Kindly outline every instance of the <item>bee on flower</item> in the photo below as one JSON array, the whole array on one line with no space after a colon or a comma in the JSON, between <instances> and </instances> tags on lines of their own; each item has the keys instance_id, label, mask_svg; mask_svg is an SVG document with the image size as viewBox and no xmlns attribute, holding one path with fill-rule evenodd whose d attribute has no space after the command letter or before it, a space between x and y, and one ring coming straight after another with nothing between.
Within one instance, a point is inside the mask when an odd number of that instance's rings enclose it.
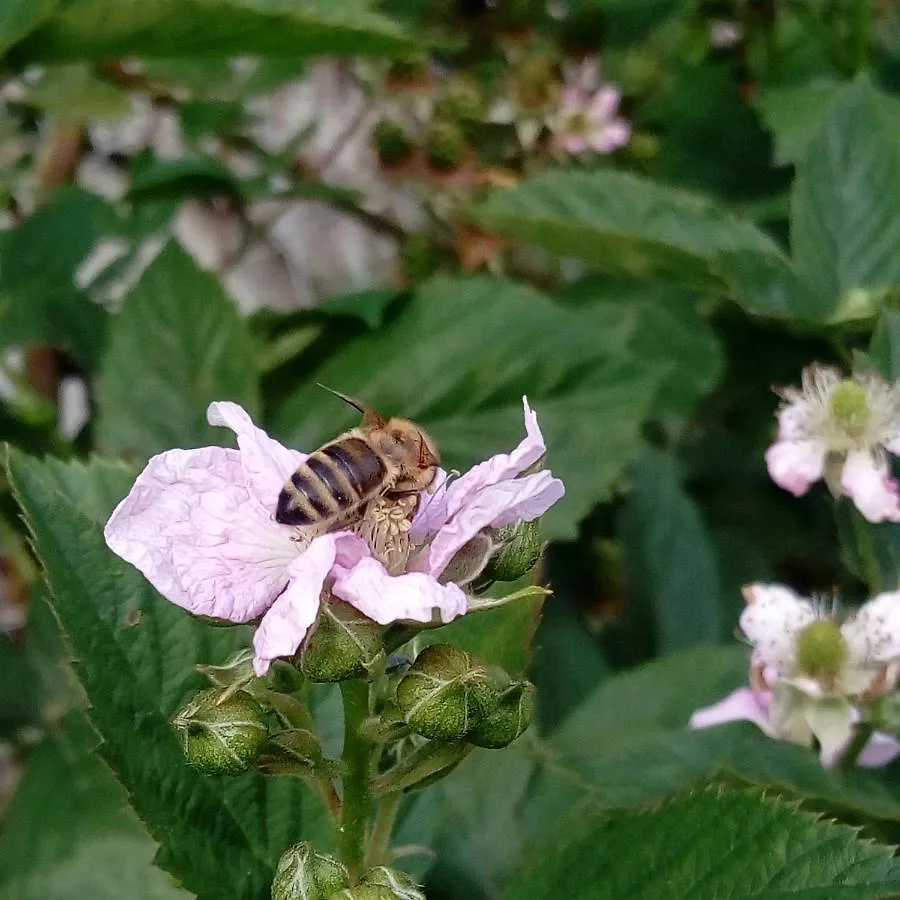
<instances>
[{"instance_id":1,"label":"bee on flower","mask_svg":"<svg viewBox=\"0 0 900 900\"><path fill-rule=\"evenodd\" d=\"M765 455L770 476L779 486L797 496L805 494L813 483L823 478L834 496L848 496L866 519L872 522L900 521L900 486L890 473L888 454L900 454L900 387L889 384L876 375L856 374L847 379L834 367L814 365L803 370L801 388L787 388L780 392L784 401L778 412L778 436Z\"/></svg>"},{"instance_id":2,"label":"bee on flower","mask_svg":"<svg viewBox=\"0 0 900 900\"><path fill-rule=\"evenodd\" d=\"M230 401L210 404L208 422L232 429L239 448L172 449L153 457L109 519L104 531L108 547L137 568L167 600L195 614L241 623L259 620L253 641L255 672L262 677L276 657L293 657L318 618L321 603L346 603L381 626L395 622L444 623L466 613L472 606L465 585L484 568L499 547L487 537L484 552L471 571L455 565L453 581L447 576L454 557L479 535L488 535L516 523L534 521L564 495L563 483L548 471L528 472L547 452L536 416L523 397L526 437L511 453L494 456L452 481L438 468L429 493L407 527L396 527L388 509L384 518L357 529L354 523L318 534L278 519L279 497L292 479L296 491L298 471L311 456L286 448L258 428L242 408ZM386 537L396 532L405 542L402 555Z\"/></svg>"},{"instance_id":3,"label":"bee on flower","mask_svg":"<svg viewBox=\"0 0 900 900\"><path fill-rule=\"evenodd\" d=\"M756 723L768 736L807 746L817 741L824 765L836 763L850 743L866 704L895 689L900 671L900 592L881 593L842 621L835 604L817 604L780 585L752 584L742 589L747 605L740 618L740 630L753 647L750 669L750 687L738 689L717 704L694 712L690 724L692 728L704 728L732 721L746 720ZM857 761L863 765L883 765L900 753L900 741L876 731L867 742Z\"/></svg>"}]
</instances>

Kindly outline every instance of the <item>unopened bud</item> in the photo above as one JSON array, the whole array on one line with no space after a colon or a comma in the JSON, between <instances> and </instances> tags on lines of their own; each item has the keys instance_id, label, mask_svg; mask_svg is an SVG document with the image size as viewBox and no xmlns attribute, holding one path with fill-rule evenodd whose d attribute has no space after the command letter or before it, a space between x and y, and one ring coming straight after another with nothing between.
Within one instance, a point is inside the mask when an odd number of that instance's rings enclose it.
<instances>
[{"instance_id":1,"label":"unopened bud","mask_svg":"<svg viewBox=\"0 0 900 900\"><path fill-rule=\"evenodd\" d=\"M199 693L179 711L173 720L173 724L180 734L185 757L192 766L207 775L237 775L247 770L256 757L268 734L263 709L250 695L242 691L232 692L214 688Z\"/></svg>"},{"instance_id":2,"label":"unopened bud","mask_svg":"<svg viewBox=\"0 0 900 900\"><path fill-rule=\"evenodd\" d=\"M309 843L301 842L290 847L281 857L273 880L271 894L272 900L327 900L349 884L349 875L344 866L336 859L328 855L315 851Z\"/></svg>"},{"instance_id":3,"label":"unopened bud","mask_svg":"<svg viewBox=\"0 0 900 900\"><path fill-rule=\"evenodd\" d=\"M390 889L386 887L378 885L368 885L359 883L353 887L341 890L331 895L327 900L395 900L396 895L392 893Z\"/></svg>"},{"instance_id":4,"label":"unopened bud","mask_svg":"<svg viewBox=\"0 0 900 900\"><path fill-rule=\"evenodd\" d=\"M436 169L448 171L457 168L463 160L466 148L465 139L462 129L458 124L448 121L435 120L430 124L426 138L426 151L429 161Z\"/></svg>"},{"instance_id":5,"label":"unopened bud","mask_svg":"<svg viewBox=\"0 0 900 900\"><path fill-rule=\"evenodd\" d=\"M818 619L805 626L797 636L795 654L797 671L812 678L832 679L837 677L847 660L848 648L837 623L829 619Z\"/></svg>"},{"instance_id":6,"label":"unopened bud","mask_svg":"<svg viewBox=\"0 0 900 900\"><path fill-rule=\"evenodd\" d=\"M542 551L539 518L528 522L522 521L493 531L493 539L500 547L485 566L483 576L494 581L509 582L516 580L531 570L540 558Z\"/></svg>"},{"instance_id":7,"label":"unopened bud","mask_svg":"<svg viewBox=\"0 0 900 900\"><path fill-rule=\"evenodd\" d=\"M467 735L467 740L478 746L493 749L497 749L507 746L524 732L533 720L535 709L535 688L528 681L513 684L503 693L497 706Z\"/></svg>"},{"instance_id":8,"label":"unopened bud","mask_svg":"<svg viewBox=\"0 0 900 900\"><path fill-rule=\"evenodd\" d=\"M345 602L332 598L322 603L314 628L303 644L297 660L298 668L311 680L317 682L337 682L366 675L370 667L383 651L382 627Z\"/></svg>"},{"instance_id":9,"label":"unopened bud","mask_svg":"<svg viewBox=\"0 0 900 900\"><path fill-rule=\"evenodd\" d=\"M484 110L484 104L481 90L475 81L465 78L458 78L450 82L437 101L434 108L435 118L458 123L463 126L464 130L482 121Z\"/></svg>"},{"instance_id":10,"label":"unopened bud","mask_svg":"<svg viewBox=\"0 0 900 900\"><path fill-rule=\"evenodd\" d=\"M415 881L406 873L382 866L367 870L354 887L342 890L331 896L328 900L425 900L425 896Z\"/></svg>"},{"instance_id":11,"label":"unopened bud","mask_svg":"<svg viewBox=\"0 0 900 900\"><path fill-rule=\"evenodd\" d=\"M403 126L399 123L388 119L381 119L374 129L373 138L378 156L383 165L389 166L398 165L404 162L411 156L413 149L413 143Z\"/></svg>"},{"instance_id":12,"label":"unopened bud","mask_svg":"<svg viewBox=\"0 0 900 900\"><path fill-rule=\"evenodd\" d=\"M438 741L450 742L459 740L487 715L495 701L495 694L488 683L484 667L475 665L467 653L457 646L446 644L429 646L421 652L397 687L397 702L412 730L425 737Z\"/></svg>"}]
</instances>

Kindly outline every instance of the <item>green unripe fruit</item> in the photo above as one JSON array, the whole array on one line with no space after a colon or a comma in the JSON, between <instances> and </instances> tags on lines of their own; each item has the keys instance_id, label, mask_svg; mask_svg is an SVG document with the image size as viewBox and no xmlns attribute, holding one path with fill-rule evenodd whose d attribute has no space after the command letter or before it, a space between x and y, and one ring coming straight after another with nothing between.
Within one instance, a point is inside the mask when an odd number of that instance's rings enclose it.
<instances>
[{"instance_id":1,"label":"green unripe fruit","mask_svg":"<svg viewBox=\"0 0 900 900\"><path fill-rule=\"evenodd\" d=\"M429 161L436 169L448 171L457 168L462 162L465 152L466 145L462 128L458 124L448 121L436 120L430 124L426 137L426 152Z\"/></svg>"},{"instance_id":2,"label":"green unripe fruit","mask_svg":"<svg viewBox=\"0 0 900 900\"><path fill-rule=\"evenodd\" d=\"M496 553L490 558L483 572L484 576L495 581L511 582L516 580L533 568L541 556L542 549L539 518L529 522L520 522L495 530L493 535L494 539L500 546Z\"/></svg>"},{"instance_id":3,"label":"green unripe fruit","mask_svg":"<svg viewBox=\"0 0 900 900\"><path fill-rule=\"evenodd\" d=\"M443 644L431 646L423 650L399 684L397 690L397 702L410 728L419 735L438 741L451 742L461 739L490 712L496 702L496 694L488 683L485 668L474 663L465 651L453 645Z\"/></svg>"},{"instance_id":4,"label":"green unripe fruit","mask_svg":"<svg viewBox=\"0 0 900 900\"><path fill-rule=\"evenodd\" d=\"M296 661L301 672L313 682L336 682L365 676L374 662L383 652L383 628L347 603L331 598L321 604L319 613L312 632L306 639Z\"/></svg>"},{"instance_id":5,"label":"green unripe fruit","mask_svg":"<svg viewBox=\"0 0 900 900\"><path fill-rule=\"evenodd\" d=\"M172 722L180 735L185 756L190 764L206 775L239 775L249 768L267 738L268 732L262 707L248 694L240 690L229 694L221 689L210 689L199 693L177 713Z\"/></svg>"},{"instance_id":6,"label":"green unripe fruit","mask_svg":"<svg viewBox=\"0 0 900 900\"><path fill-rule=\"evenodd\" d=\"M871 419L871 410L869 404L867 391L862 385L851 379L844 379L832 392L829 402L829 410L832 418L844 433L853 438L863 437Z\"/></svg>"},{"instance_id":7,"label":"green unripe fruit","mask_svg":"<svg viewBox=\"0 0 900 900\"><path fill-rule=\"evenodd\" d=\"M521 735L527 728L533 719L535 711L535 688L528 682L522 682L512 686L501 698L497 707L469 733L467 740L478 746L494 749L505 747Z\"/></svg>"},{"instance_id":8,"label":"green unripe fruit","mask_svg":"<svg viewBox=\"0 0 900 900\"><path fill-rule=\"evenodd\" d=\"M797 637L795 653L797 672L815 678L831 679L836 678L847 661L848 649L839 627L834 621L827 619L820 619L809 624L802 629Z\"/></svg>"},{"instance_id":9,"label":"green unripe fruit","mask_svg":"<svg viewBox=\"0 0 900 900\"><path fill-rule=\"evenodd\" d=\"M446 121L459 123L465 128L482 121L484 110L484 102L481 90L476 83L469 79L461 78L451 82L437 100L434 110L434 118Z\"/></svg>"},{"instance_id":10,"label":"green unripe fruit","mask_svg":"<svg viewBox=\"0 0 900 900\"><path fill-rule=\"evenodd\" d=\"M377 154L382 164L389 166L398 165L406 161L413 153L413 142L401 124L389 119L382 119L376 125L373 134L373 138Z\"/></svg>"},{"instance_id":11,"label":"green unripe fruit","mask_svg":"<svg viewBox=\"0 0 900 900\"><path fill-rule=\"evenodd\" d=\"M271 894L272 900L326 900L349 885L349 876L345 867L335 858L315 851L309 843L301 842L290 847L282 856L279 862L272 885Z\"/></svg>"}]
</instances>

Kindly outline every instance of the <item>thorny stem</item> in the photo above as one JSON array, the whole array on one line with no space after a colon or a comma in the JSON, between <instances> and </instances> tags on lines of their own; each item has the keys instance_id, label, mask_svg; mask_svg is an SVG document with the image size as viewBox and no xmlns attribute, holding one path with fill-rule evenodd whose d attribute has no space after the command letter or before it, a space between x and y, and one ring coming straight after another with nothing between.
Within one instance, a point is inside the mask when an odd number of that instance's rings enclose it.
<instances>
[{"instance_id":1,"label":"thorny stem","mask_svg":"<svg viewBox=\"0 0 900 900\"><path fill-rule=\"evenodd\" d=\"M854 733L838 764L841 769L850 769L854 767L860 754L868 742L873 733L874 728L871 722L859 722L856 726Z\"/></svg>"},{"instance_id":2,"label":"thorny stem","mask_svg":"<svg viewBox=\"0 0 900 900\"><path fill-rule=\"evenodd\" d=\"M366 867L389 864L390 860L386 859L394 827L403 797L400 791L383 796L379 801L369 838L366 856Z\"/></svg>"},{"instance_id":3,"label":"thorny stem","mask_svg":"<svg viewBox=\"0 0 900 900\"><path fill-rule=\"evenodd\" d=\"M359 680L348 680L341 682L345 726L342 758L343 780L343 798L339 831L339 843L341 859L350 873L351 882L355 882L363 870L367 819L372 800L370 787L371 771L371 744L360 735L360 726L369 713L369 689L366 682Z\"/></svg>"}]
</instances>

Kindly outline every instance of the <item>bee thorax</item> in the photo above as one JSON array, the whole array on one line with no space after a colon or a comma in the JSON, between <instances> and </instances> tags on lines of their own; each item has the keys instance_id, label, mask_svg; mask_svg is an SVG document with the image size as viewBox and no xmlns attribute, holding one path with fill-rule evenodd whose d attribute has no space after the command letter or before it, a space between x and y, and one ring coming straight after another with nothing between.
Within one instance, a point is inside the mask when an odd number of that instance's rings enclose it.
<instances>
[{"instance_id":1,"label":"bee thorax","mask_svg":"<svg viewBox=\"0 0 900 900\"><path fill-rule=\"evenodd\" d=\"M410 539L411 519L416 507L418 497L414 495L405 495L397 498L381 497L369 503L364 514L354 529L359 536L366 541L373 555L383 564L390 574L395 575L404 572L410 553Z\"/></svg>"}]
</instances>

